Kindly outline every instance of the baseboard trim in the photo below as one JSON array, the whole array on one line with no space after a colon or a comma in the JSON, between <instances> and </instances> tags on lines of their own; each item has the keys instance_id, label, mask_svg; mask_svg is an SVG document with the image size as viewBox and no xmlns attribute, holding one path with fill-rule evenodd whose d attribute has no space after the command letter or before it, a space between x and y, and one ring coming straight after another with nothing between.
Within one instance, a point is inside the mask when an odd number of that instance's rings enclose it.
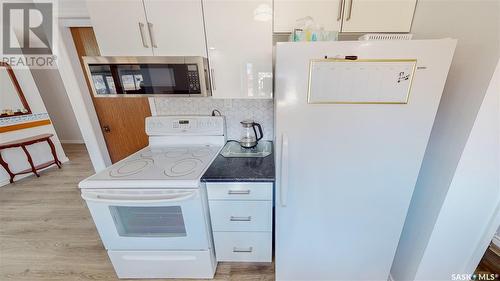
<instances>
[{"instance_id":1,"label":"baseboard trim","mask_svg":"<svg viewBox=\"0 0 500 281\"><path fill-rule=\"evenodd\" d=\"M495 236L494 236L492 241L494 245L495 244L499 249L500 247L500 234L495 234Z\"/></svg>"},{"instance_id":2,"label":"baseboard trim","mask_svg":"<svg viewBox=\"0 0 500 281\"><path fill-rule=\"evenodd\" d=\"M30 173L31 174L27 174L19 175L15 177L15 181L29 177L34 176L34 174ZM11 179L8 178L0 180L0 187L2 187L10 184L10 180ZM65 163L69 161L69 158L65 157L64 157L60 159L59 160L63 163ZM39 171L43 171L47 169L49 169L55 167L54 165L39 170Z\"/></svg>"},{"instance_id":3,"label":"baseboard trim","mask_svg":"<svg viewBox=\"0 0 500 281\"><path fill-rule=\"evenodd\" d=\"M86 143L82 140L60 140L60 143L63 144L83 144Z\"/></svg>"}]
</instances>

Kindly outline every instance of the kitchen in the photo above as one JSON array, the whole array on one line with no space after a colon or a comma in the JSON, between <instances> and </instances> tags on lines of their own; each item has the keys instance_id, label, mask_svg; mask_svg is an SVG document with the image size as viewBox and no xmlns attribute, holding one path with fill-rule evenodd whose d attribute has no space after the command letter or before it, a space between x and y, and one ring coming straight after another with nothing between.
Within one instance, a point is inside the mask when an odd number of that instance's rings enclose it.
<instances>
[{"instance_id":1,"label":"kitchen","mask_svg":"<svg viewBox=\"0 0 500 281\"><path fill-rule=\"evenodd\" d=\"M440 135L435 132L453 73L454 62L464 54L461 35L418 33L433 23L419 20L436 4L430 2L409 0L393 1L334 0L330 1L161 1L145 0L123 1L88 1L83 2L84 16L59 16L59 71L96 175L79 178L79 192L102 243L100 248L109 258L115 275L108 278L167 278L216 279L233 266L243 273L258 265L266 275L252 274L249 280L429 280L424 263L404 264L405 259L412 260L431 241L433 228L411 218L420 214L417 198L427 189L421 186L431 142ZM469 241L483 237L481 246L468 246L476 252L465 258L473 260L465 267L443 266L442 275L474 271L493 236L492 229L497 213L489 209L481 213L487 230L474 232ZM429 227L429 237L413 248L411 228ZM483 85L495 86L490 65ZM438 215L446 202L430 202ZM466 135L474 136L474 115ZM494 55L491 65L498 61L498 49L489 52ZM73 4L60 2L62 11ZM61 172L74 161L63 163ZM492 90L483 89L487 96Z\"/></svg>"}]
</instances>

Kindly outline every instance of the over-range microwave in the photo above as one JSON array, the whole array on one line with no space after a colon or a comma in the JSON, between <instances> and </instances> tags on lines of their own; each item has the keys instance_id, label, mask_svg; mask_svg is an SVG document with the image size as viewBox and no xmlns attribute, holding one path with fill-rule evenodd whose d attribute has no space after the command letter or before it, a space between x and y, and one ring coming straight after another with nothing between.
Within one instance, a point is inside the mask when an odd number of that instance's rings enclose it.
<instances>
[{"instance_id":1,"label":"over-range microwave","mask_svg":"<svg viewBox=\"0 0 500 281\"><path fill-rule=\"evenodd\" d=\"M208 74L208 66L207 59L203 57L165 57L153 56L131 57L112 57L98 56L96 57L83 57L85 69L95 97L126 97L149 96L188 97L206 97L211 95Z\"/></svg>"}]
</instances>

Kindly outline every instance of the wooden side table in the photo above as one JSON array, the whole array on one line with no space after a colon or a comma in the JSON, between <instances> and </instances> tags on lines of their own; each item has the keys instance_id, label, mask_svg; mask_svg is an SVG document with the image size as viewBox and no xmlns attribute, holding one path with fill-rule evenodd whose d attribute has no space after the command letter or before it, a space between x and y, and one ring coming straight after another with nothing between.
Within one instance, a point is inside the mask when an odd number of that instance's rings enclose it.
<instances>
[{"instance_id":1,"label":"wooden side table","mask_svg":"<svg viewBox=\"0 0 500 281\"><path fill-rule=\"evenodd\" d=\"M61 169L61 163L58 158L54 145L50 138L54 135L52 134L43 134L35 136L18 140L0 144L0 165L6 170L10 177L10 183L14 183L14 176L18 175L30 173L34 173L38 177L40 176L37 171L44 168L48 167L52 165L56 165ZM1 150L11 148L15 148L17 147L21 147L25 154L29 163L31 168L27 169L14 173L10 169L8 163L4 161L1 155ZM40 142L47 142L51 150L54 160L44 163L35 166L33 162L32 158L26 146L32 145Z\"/></svg>"}]
</instances>

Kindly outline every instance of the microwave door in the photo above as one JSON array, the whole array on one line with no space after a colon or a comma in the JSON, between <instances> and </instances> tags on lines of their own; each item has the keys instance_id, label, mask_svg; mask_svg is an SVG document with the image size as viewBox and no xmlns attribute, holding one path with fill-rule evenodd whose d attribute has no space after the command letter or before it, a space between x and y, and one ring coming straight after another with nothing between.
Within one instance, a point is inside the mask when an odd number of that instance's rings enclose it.
<instances>
[{"instance_id":1,"label":"microwave door","mask_svg":"<svg viewBox=\"0 0 500 281\"><path fill-rule=\"evenodd\" d=\"M94 96L98 97L115 96L159 96L182 97L210 96L210 92L209 85L207 81L207 62L205 58L199 57L84 57L85 67L89 78L91 79Z\"/></svg>"},{"instance_id":2,"label":"microwave door","mask_svg":"<svg viewBox=\"0 0 500 281\"><path fill-rule=\"evenodd\" d=\"M89 65L89 69L91 74L91 79L95 89L97 95L115 95L118 93L116 83L115 85L115 80L112 74L111 67L110 65Z\"/></svg>"},{"instance_id":3,"label":"microwave door","mask_svg":"<svg viewBox=\"0 0 500 281\"><path fill-rule=\"evenodd\" d=\"M148 84L151 88L151 93L159 95L188 95L189 93L187 82L185 67L184 65L179 65L171 64L169 65L148 65L145 69Z\"/></svg>"},{"instance_id":4,"label":"microwave door","mask_svg":"<svg viewBox=\"0 0 500 281\"><path fill-rule=\"evenodd\" d=\"M130 95L136 95L149 94L144 84L144 76L140 65L112 65L112 72L117 73L112 76L118 76L118 79L114 79L119 81L119 93Z\"/></svg>"}]
</instances>

